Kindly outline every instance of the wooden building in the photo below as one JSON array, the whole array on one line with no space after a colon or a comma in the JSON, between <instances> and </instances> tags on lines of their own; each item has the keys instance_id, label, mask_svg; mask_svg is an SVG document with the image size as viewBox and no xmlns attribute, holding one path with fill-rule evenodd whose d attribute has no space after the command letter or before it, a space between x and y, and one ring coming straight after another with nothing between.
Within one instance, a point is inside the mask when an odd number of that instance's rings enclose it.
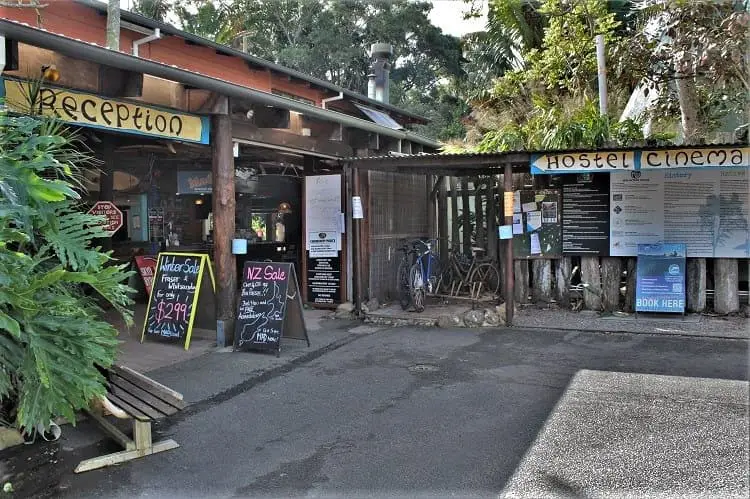
<instances>
[{"instance_id":1,"label":"wooden building","mask_svg":"<svg viewBox=\"0 0 750 499\"><path fill-rule=\"evenodd\" d=\"M125 259L162 250L210 253L217 277L216 312L218 343L230 343L237 287L237 271L246 259L269 259L295 262L306 303L326 307L352 299L351 210L347 203L354 179L344 173L339 159L373 154L434 152L440 144L410 131L409 126L427 121L380 100L368 97L123 10L118 50L106 48L106 4L92 0L73 0L47 3L35 9L10 6L0 7L0 47L5 63L0 76L0 97L11 112L29 112L29 88L41 96L33 111L53 115L78 128L83 139L101 161L101 174L90 177L90 201L111 200L125 213L125 224L111 239L115 256ZM235 256L232 251L233 240L247 240L247 254ZM400 179L385 176L382 191L396 189ZM382 90L372 97L388 97ZM424 178L418 190L424 194Z\"/></svg>"}]
</instances>

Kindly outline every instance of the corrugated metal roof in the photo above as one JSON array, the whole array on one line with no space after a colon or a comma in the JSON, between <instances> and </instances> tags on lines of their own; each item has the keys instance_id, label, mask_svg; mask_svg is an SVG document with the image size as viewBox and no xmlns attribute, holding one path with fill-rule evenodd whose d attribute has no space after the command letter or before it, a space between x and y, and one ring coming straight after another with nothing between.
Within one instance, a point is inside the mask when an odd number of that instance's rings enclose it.
<instances>
[{"instance_id":1,"label":"corrugated metal roof","mask_svg":"<svg viewBox=\"0 0 750 499\"><path fill-rule=\"evenodd\" d=\"M626 147L611 147L595 148L587 147L551 150L534 150L530 151L520 150L497 152L429 153L406 154L398 153L374 156L356 157L343 158L342 161L360 162L393 160L404 161L418 161L422 159L458 159L465 160L469 159L488 160L495 159L504 160L513 156L550 155L590 151L613 152L636 150L662 150L695 149L718 147L747 147L748 144L740 142L720 142L688 145L639 144Z\"/></svg>"}]
</instances>

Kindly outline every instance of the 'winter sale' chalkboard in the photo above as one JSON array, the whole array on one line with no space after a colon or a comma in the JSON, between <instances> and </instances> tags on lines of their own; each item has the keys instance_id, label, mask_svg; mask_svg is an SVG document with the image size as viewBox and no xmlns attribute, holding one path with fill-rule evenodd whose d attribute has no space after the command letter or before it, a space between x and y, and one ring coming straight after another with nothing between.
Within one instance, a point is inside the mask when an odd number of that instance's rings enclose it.
<instances>
[{"instance_id":1,"label":"'winter sale' chalkboard","mask_svg":"<svg viewBox=\"0 0 750 499\"><path fill-rule=\"evenodd\" d=\"M214 277L207 254L177 253L159 253L157 260L156 269L142 334L141 343L147 337L154 339L173 340L184 342L184 349L188 349L204 272L208 268L213 288L214 287Z\"/></svg>"},{"instance_id":2,"label":"'winter sale' chalkboard","mask_svg":"<svg viewBox=\"0 0 750 499\"><path fill-rule=\"evenodd\" d=\"M299 288L293 264L274 262L246 262L243 270L238 307L235 336L235 350L251 350L276 351L279 355L281 346L280 341L282 336L290 338L305 340L310 344L305 325Z\"/></svg>"}]
</instances>

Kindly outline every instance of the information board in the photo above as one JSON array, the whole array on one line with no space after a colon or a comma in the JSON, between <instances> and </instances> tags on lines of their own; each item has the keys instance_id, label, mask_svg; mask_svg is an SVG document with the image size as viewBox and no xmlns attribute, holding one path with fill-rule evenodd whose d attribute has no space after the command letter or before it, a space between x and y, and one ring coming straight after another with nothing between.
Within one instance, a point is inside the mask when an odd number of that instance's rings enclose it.
<instances>
[{"instance_id":1,"label":"information board","mask_svg":"<svg viewBox=\"0 0 750 499\"><path fill-rule=\"evenodd\" d=\"M565 176L563 180L562 193L562 250L565 255L598 255L607 256L609 252L610 222L609 201L609 177L605 174L580 174Z\"/></svg>"},{"instance_id":2,"label":"information board","mask_svg":"<svg viewBox=\"0 0 750 499\"><path fill-rule=\"evenodd\" d=\"M307 299L312 303L324 305L331 305L340 303L341 299L341 260L339 257L331 258L308 258L307 281Z\"/></svg>"},{"instance_id":3,"label":"information board","mask_svg":"<svg viewBox=\"0 0 750 499\"><path fill-rule=\"evenodd\" d=\"M636 279L636 312L655 312L684 313L685 307L685 288L686 246L682 244L638 244L638 253Z\"/></svg>"},{"instance_id":4,"label":"information board","mask_svg":"<svg viewBox=\"0 0 750 499\"><path fill-rule=\"evenodd\" d=\"M235 350L249 350L274 351L280 353L282 337L306 340L310 344L304 320L298 282L292 263L267 262L257 262L247 261L243 269L237 315L235 335Z\"/></svg>"},{"instance_id":5,"label":"information board","mask_svg":"<svg viewBox=\"0 0 750 499\"><path fill-rule=\"evenodd\" d=\"M152 293L150 295L141 339L142 343L145 338L178 341L184 342L184 349L188 350L205 268L208 268L212 288L215 292L215 280L207 254L177 253L164 252L158 255Z\"/></svg>"},{"instance_id":6,"label":"information board","mask_svg":"<svg viewBox=\"0 0 750 499\"><path fill-rule=\"evenodd\" d=\"M686 243L688 257L715 258L750 258L750 170L738 168L714 170L633 171L625 174L610 174L610 206L611 225L610 256L637 256L637 244L666 243Z\"/></svg>"}]
</instances>

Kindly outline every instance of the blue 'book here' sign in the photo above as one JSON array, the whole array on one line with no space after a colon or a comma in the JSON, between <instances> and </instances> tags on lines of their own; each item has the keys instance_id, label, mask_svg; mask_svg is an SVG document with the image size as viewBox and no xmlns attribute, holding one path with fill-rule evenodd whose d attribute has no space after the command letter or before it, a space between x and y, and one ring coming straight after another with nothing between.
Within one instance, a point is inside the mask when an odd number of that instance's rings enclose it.
<instances>
[{"instance_id":1,"label":"blue 'book here' sign","mask_svg":"<svg viewBox=\"0 0 750 499\"><path fill-rule=\"evenodd\" d=\"M637 248L638 254L636 284L636 312L657 312L684 313L685 307L685 288L686 244L639 244Z\"/></svg>"}]
</instances>

